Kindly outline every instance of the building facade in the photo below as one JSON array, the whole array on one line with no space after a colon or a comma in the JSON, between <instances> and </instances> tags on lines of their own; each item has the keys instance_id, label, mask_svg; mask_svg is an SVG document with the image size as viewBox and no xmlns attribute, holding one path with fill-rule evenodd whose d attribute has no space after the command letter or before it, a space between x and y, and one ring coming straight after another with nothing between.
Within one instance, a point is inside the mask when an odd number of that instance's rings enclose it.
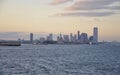
<instances>
[{"instance_id":1,"label":"building facade","mask_svg":"<svg viewBox=\"0 0 120 75\"><path fill-rule=\"evenodd\" d=\"M99 28L95 27L93 29L93 43L98 43L98 29Z\"/></svg>"},{"instance_id":2,"label":"building facade","mask_svg":"<svg viewBox=\"0 0 120 75\"><path fill-rule=\"evenodd\" d=\"M33 33L30 33L30 42L33 43Z\"/></svg>"},{"instance_id":3,"label":"building facade","mask_svg":"<svg viewBox=\"0 0 120 75\"><path fill-rule=\"evenodd\" d=\"M87 33L81 33L81 38L80 42L84 44L88 43L88 38Z\"/></svg>"}]
</instances>

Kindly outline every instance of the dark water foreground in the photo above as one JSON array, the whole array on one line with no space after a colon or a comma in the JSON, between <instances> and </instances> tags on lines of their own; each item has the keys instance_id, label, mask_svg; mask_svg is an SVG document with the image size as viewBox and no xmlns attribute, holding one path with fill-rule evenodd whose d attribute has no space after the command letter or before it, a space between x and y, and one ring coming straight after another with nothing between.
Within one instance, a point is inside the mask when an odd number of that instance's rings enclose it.
<instances>
[{"instance_id":1,"label":"dark water foreground","mask_svg":"<svg viewBox=\"0 0 120 75\"><path fill-rule=\"evenodd\" d=\"M0 46L0 75L120 75L120 43L105 43L107 44L93 45L23 45L19 47L4 47Z\"/></svg>"}]
</instances>

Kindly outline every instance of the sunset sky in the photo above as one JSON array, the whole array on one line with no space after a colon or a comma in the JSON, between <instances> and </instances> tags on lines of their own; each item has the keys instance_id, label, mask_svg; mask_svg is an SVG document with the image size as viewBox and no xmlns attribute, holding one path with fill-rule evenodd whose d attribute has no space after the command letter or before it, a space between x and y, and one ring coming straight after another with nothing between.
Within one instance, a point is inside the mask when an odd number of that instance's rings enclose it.
<instances>
[{"instance_id":1,"label":"sunset sky","mask_svg":"<svg viewBox=\"0 0 120 75\"><path fill-rule=\"evenodd\" d=\"M92 33L93 27L98 27L99 29L99 40L113 41L114 40L120 41L120 0L0 0L0 39L14 39L19 37L25 39L29 37L29 33L35 33L36 36L40 37L39 34L41 35L45 34L45 35L49 33L58 34L61 32L63 34L76 33L79 29L81 33L84 32L88 33L89 36L93 34Z\"/></svg>"}]
</instances>

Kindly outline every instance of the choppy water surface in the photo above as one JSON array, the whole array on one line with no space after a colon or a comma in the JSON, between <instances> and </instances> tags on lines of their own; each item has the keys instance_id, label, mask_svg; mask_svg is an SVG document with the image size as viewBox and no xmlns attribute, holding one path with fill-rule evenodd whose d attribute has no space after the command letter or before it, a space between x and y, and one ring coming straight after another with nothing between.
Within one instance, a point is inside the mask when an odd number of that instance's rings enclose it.
<instances>
[{"instance_id":1,"label":"choppy water surface","mask_svg":"<svg viewBox=\"0 0 120 75\"><path fill-rule=\"evenodd\" d=\"M19 47L0 47L0 75L120 75L120 43L106 43L108 44L92 45L23 45Z\"/></svg>"}]
</instances>

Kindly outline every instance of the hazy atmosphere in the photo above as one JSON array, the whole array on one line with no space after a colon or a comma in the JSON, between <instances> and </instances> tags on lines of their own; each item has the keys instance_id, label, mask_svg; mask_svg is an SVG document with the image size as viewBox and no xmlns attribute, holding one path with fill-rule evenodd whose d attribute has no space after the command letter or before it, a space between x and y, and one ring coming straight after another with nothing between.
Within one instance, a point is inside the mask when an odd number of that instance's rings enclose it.
<instances>
[{"instance_id":1,"label":"hazy atmosphere","mask_svg":"<svg viewBox=\"0 0 120 75\"><path fill-rule=\"evenodd\" d=\"M120 75L120 0L0 0L0 75Z\"/></svg>"},{"instance_id":2,"label":"hazy atmosphere","mask_svg":"<svg viewBox=\"0 0 120 75\"><path fill-rule=\"evenodd\" d=\"M77 30L80 30L81 33L84 32L88 33L89 36L92 35L93 27L98 27L99 29L99 39L100 41L104 40L108 41L112 41L117 40L115 41L120 41L120 33L119 35L120 29L120 0L0 0L0 39L19 39L17 38L29 39L29 33L31 33L31 32L35 34L35 37L39 38L40 36L44 36L50 33L57 35L61 32L62 34L77 33Z\"/></svg>"}]
</instances>

